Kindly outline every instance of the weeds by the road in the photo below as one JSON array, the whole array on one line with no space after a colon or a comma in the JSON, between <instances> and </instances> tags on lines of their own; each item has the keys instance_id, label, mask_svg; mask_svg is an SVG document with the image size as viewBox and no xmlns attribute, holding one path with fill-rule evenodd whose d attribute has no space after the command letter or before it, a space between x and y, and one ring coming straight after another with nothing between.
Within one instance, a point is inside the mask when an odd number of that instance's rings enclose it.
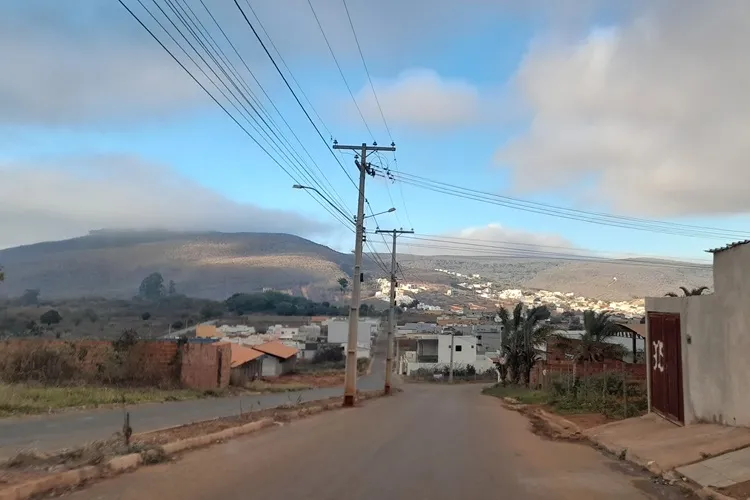
<instances>
[{"instance_id":1,"label":"weeds by the road","mask_svg":"<svg viewBox=\"0 0 750 500\"><path fill-rule=\"evenodd\" d=\"M46 386L30 384L0 384L0 417L19 415L44 413L69 408L95 407L118 404L133 404L155 402L178 401L224 395L219 391L208 392L186 389L129 388L118 388L102 386L81 385L65 386Z\"/></svg>"},{"instance_id":2,"label":"weeds by the road","mask_svg":"<svg viewBox=\"0 0 750 500\"><path fill-rule=\"evenodd\" d=\"M516 386L494 386L484 390L485 394L500 397L511 397L524 404L544 405L556 413L565 414L601 414L610 419L620 419L642 415L647 409L645 385L640 381L626 382L621 375L605 373L568 380L561 378L552 381L545 390L537 390Z\"/></svg>"},{"instance_id":3,"label":"weeds by the road","mask_svg":"<svg viewBox=\"0 0 750 500\"><path fill-rule=\"evenodd\" d=\"M261 380L258 380L247 383L244 388L251 392L274 393L280 393L304 390L313 388L312 385L301 383L287 383L281 382L277 383Z\"/></svg>"}]
</instances>

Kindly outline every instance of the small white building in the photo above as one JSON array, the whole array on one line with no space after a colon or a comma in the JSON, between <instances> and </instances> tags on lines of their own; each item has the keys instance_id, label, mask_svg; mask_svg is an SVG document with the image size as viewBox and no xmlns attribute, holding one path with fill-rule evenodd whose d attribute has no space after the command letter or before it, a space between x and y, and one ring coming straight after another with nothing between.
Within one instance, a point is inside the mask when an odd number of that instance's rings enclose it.
<instances>
[{"instance_id":1,"label":"small white building","mask_svg":"<svg viewBox=\"0 0 750 500\"><path fill-rule=\"evenodd\" d=\"M328 344L345 344L348 340L348 336L349 322L348 318L333 318L327 321L328 331ZM358 323L357 336L357 341L358 345L365 345L370 346L372 342L372 338L376 335L380 323L380 319L368 318L361 318Z\"/></svg>"},{"instance_id":2,"label":"small white building","mask_svg":"<svg viewBox=\"0 0 750 500\"><path fill-rule=\"evenodd\" d=\"M416 342L416 351L408 351L402 354L398 361L399 373L409 375L413 372L420 369L427 369L431 370L443 368L450 365L451 359L451 351L453 351L453 364L455 368L473 366L477 372L483 372L493 368L493 361L484 354L478 354L477 338L471 335L456 335L451 340L451 335L445 334L424 334L411 336Z\"/></svg>"}]
</instances>

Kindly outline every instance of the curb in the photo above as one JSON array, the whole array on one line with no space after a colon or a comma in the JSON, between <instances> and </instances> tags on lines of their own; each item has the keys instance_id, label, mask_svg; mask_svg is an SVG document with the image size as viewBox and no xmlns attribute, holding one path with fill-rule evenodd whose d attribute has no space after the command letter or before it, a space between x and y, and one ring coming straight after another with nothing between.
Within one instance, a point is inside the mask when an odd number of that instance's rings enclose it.
<instances>
[{"instance_id":1,"label":"curb","mask_svg":"<svg viewBox=\"0 0 750 500\"><path fill-rule=\"evenodd\" d=\"M110 459L101 466L88 466L55 474L45 477L10 486L0 491L0 500L26 500L35 496L55 491L73 488L81 485L88 481L101 478L116 473L121 473L136 469L145 463L142 453L132 453ZM274 420L270 418L264 419L237 427L229 428L215 433L177 441L160 446L156 450L162 449L163 456L170 456L184 451L202 447L234 437L252 433L274 425ZM323 412L324 406L306 408L310 411L314 408L318 411L305 413L304 415Z\"/></svg>"},{"instance_id":2,"label":"curb","mask_svg":"<svg viewBox=\"0 0 750 500\"><path fill-rule=\"evenodd\" d=\"M114 457L97 466L88 466L58 473L6 487L0 490L0 500L26 500L45 494L77 487L89 481L131 471L148 464L151 455L162 459L189 450L200 448L232 438L253 433L281 422L294 420L341 407L339 403L332 402L300 409L284 413L281 419L268 417L236 427L232 427L210 434L179 440L149 449L143 452ZM358 401L364 401L382 396L382 391L368 391L358 394Z\"/></svg>"}]
</instances>

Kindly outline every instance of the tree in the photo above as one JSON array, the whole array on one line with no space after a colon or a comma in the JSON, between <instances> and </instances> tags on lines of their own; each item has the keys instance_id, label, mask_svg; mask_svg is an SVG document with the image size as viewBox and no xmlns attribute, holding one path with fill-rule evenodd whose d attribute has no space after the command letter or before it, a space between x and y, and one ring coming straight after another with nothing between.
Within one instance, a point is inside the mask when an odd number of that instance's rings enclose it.
<instances>
[{"instance_id":1,"label":"tree","mask_svg":"<svg viewBox=\"0 0 750 500\"><path fill-rule=\"evenodd\" d=\"M26 331L27 335L34 336L39 336L43 334L43 330L34 320L30 320L25 326Z\"/></svg>"},{"instance_id":2,"label":"tree","mask_svg":"<svg viewBox=\"0 0 750 500\"><path fill-rule=\"evenodd\" d=\"M184 327L184 323L178 319L171 324L171 328L174 329L179 330L183 328Z\"/></svg>"},{"instance_id":3,"label":"tree","mask_svg":"<svg viewBox=\"0 0 750 500\"><path fill-rule=\"evenodd\" d=\"M345 278L343 277L337 280L337 281L340 287L341 292L344 293L347 289L349 285L349 281Z\"/></svg>"},{"instance_id":4,"label":"tree","mask_svg":"<svg viewBox=\"0 0 750 500\"><path fill-rule=\"evenodd\" d=\"M149 320L151 317L151 313L149 312L143 312L141 316L142 320L145 321Z\"/></svg>"},{"instance_id":5,"label":"tree","mask_svg":"<svg viewBox=\"0 0 750 500\"><path fill-rule=\"evenodd\" d=\"M168 290L168 295L170 295L171 296L176 294L176 286L174 281L172 280L169 281Z\"/></svg>"},{"instance_id":6,"label":"tree","mask_svg":"<svg viewBox=\"0 0 750 500\"><path fill-rule=\"evenodd\" d=\"M203 305L200 310L201 319L206 320L222 316L224 312L222 306L218 303L210 302Z\"/></svg>"},{"instance_id":7,"label":"tree","mask_svg":"<svg viewBox=\"0 0 750 500\"><path fill-rule=\"evenodd\" d=\"M157 300L161 298L165 295L164 279L160 273L154 272L143 279L140 285L138 295L141 298L147 300Z\"/></svg>"},{"instance_id":8,"label":"tree","mask_svg":"<svg viewBox=\"0 0 750 500\"><path fill-rule=\"evenodd\" d=\"M37 305L40 293L40 289L26 289L24 293L20 298L21 305Z\"/></svg>"},{"instance_id":9,"label":"tree","mask_svg":"<svg viewBox=\"0 0 750 500\"><path fill-rule=\"evenodd\" d=\"M518 303L511 314L504 306L498 312L503 328L502 346L511 380L515 384L522 382L528 385L532 369L541 354L540 347L546 343L554 329L551 325L546 325L541 322L550 317L550 313L546 306L533 307L524 313L522 303Z\"/></svg>"},{"instance_id":10,"label":"tree","mask_svg":"<svg viewBox=\"0 0 750 500\"><path fill-rule=\"evenodd\" d=\"M683 286L678 287L681 289L684 295L682 296L699 296L703 294L703 292L710 288L706 286L696 287L698 288L689 289ZM672 297L678 297L677 293L672 292L668 292L665 296Z\"/></svg>"},{"instance_id":11,"label":"tree","mask_svg":"<svg viewBox=\"0 0 750 500\"><path fill-rule=\"evenodd\" d=\"M2 266L0 266L0 282L3 282L5 277L4 271Z\"/></svg>"},{"instance_id":12,"label":"tree","mask_svg":"<svg viewBox=\"0 0 750 500\"><path fill-rule=\"evenodd\" d=\"M58 324L62 319L62 318L58 311L54 310L55 309L51 309L43 313L40 317L40 322L44 323L49 327L54 324Z\"/></svg>"},{"instance_id":13,"label":"tree","mask_svg":"<svg viewBox=\"0 0 750 500\"><path fill-rule=\"evenodd\" d=\"M607 311L595 312L591 310L586 310L583 315L584 333L581 337L580 341L573 345L569 338L561 337L558 342L566 346L576 362L587 361L602 361L606 359L621 359L623 352L622 345L605 342L618 332L618 326L610 319L611 313Z\"/></svg>"}]
</instances>

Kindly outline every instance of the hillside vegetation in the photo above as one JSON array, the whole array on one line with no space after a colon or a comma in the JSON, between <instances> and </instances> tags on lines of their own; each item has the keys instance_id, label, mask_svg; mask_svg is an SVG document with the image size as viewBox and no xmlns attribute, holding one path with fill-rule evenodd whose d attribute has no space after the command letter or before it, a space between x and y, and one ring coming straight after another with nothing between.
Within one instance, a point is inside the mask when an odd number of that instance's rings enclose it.
<instances>
[{"instance_id":1,"label":"hillside vegetation","mask_svg":"<svg viewBox=\"0 0 750 500\"><path fill-rule=\"evenodd\" d=\"M6 279L0 291L6 297L20 296L26 289L40 289L46 298L97 296L112 298L131 298L143 277L152 272L160 272L166 279L175 281L181 294L199 298L224 299L236 292L254 292L269 288L304 295L314 299L332 299L339 288L337 280L351 273L352 257L294 235L261 233L184 233L160 231L96 231L86 236L67 240L23 246L0 251L0 261L5 269Z\"/></svg>"}]
</instances>

